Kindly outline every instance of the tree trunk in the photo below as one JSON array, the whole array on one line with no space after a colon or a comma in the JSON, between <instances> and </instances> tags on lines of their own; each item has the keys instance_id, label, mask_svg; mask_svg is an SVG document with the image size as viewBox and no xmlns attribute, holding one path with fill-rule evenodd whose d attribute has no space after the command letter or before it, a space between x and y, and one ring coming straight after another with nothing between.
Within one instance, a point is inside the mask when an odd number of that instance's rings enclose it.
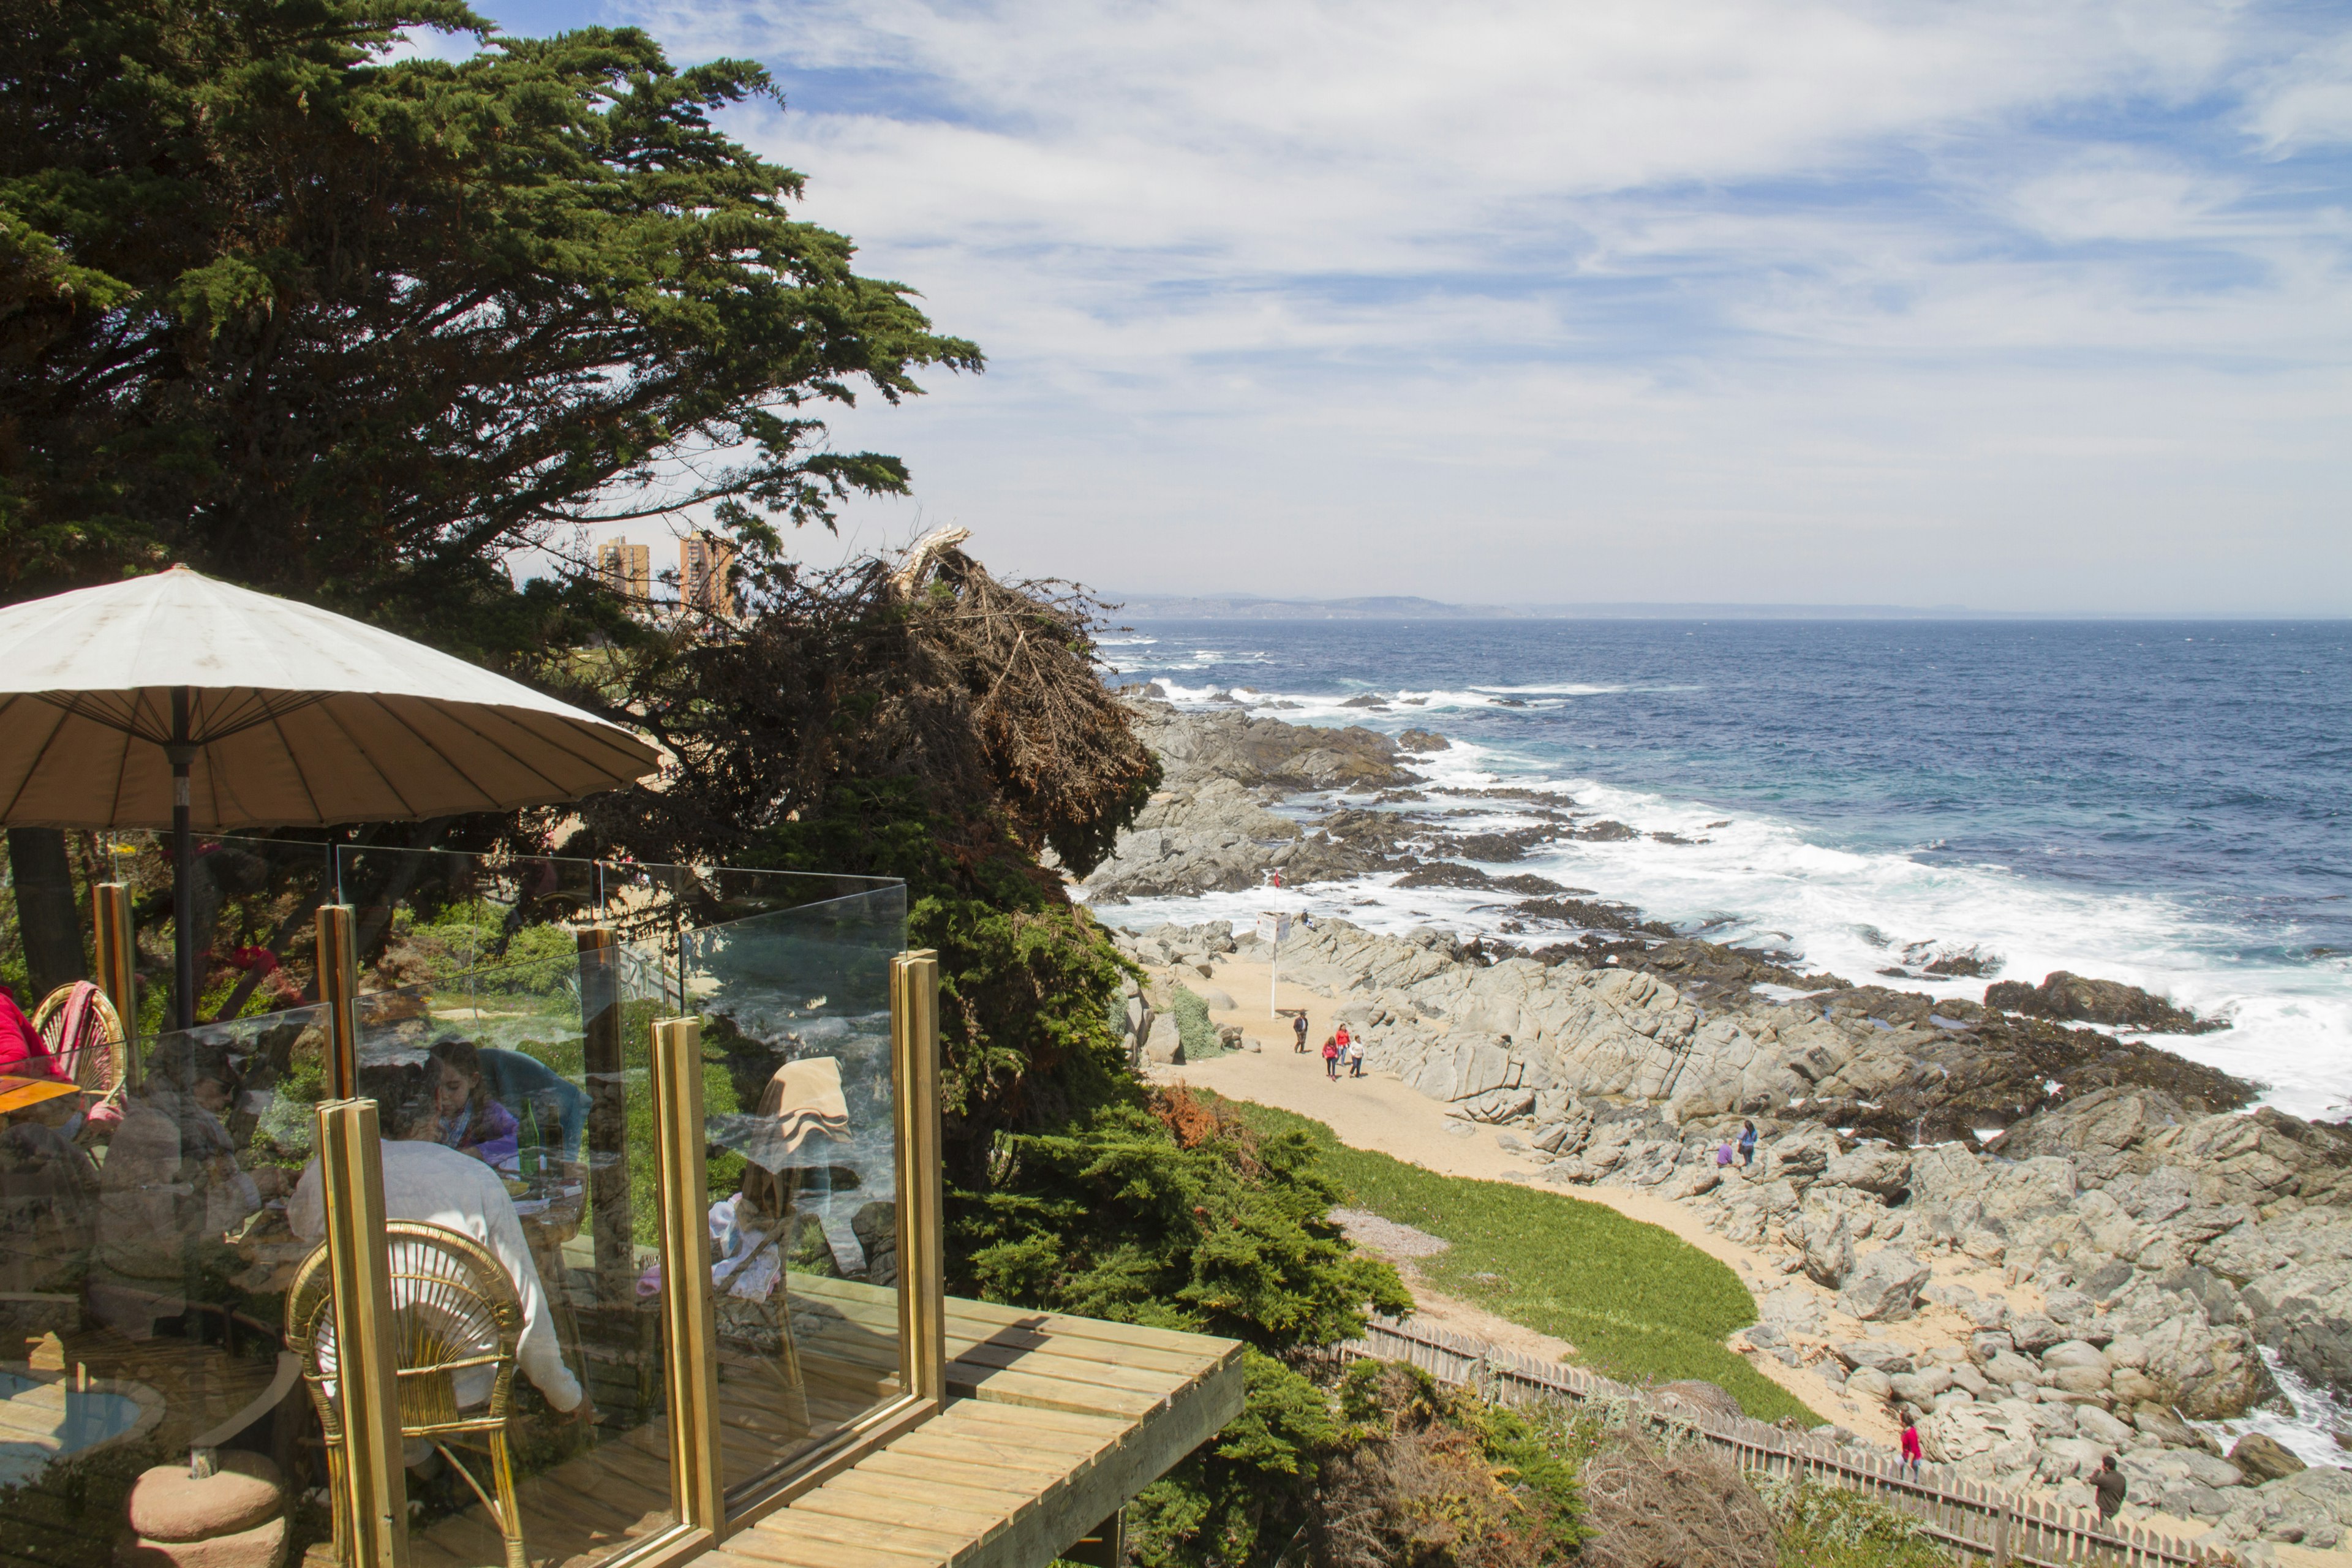
<instances>
[{"instance_id":1,"label":"tree trunk","mask_svg":"<svg viewBox=\"0 0 2352 1568\"><path fill-rule=\"evenodd\" d=\"M27 967L30 994L23 1000L28 1013L52 989L87 977L82 923L62 829L13 826L7 835L20 936Z\"/></svg>"}]
</instances>

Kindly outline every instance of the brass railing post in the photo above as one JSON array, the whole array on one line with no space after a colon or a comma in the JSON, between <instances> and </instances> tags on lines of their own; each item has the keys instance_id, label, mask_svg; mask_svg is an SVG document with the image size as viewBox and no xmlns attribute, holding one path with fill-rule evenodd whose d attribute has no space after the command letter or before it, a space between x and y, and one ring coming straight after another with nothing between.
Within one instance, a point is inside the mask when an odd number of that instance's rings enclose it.
<instances>
[{"instance_id":1,"label":"brass railing post","mask_svg":"<svg viewBox=\"0 0 2352 1568\"><path fill-rule=\"evenodd\" d=\"M357 1093L356 994L357 978L352 906L341 904L320 905L316 913L316 965L320 1000L325 1008L327 1037L326 1068L327 1092L330 1099L350 1098Z\"/></svg>"},{"instance_id":2,"label":"brass railing post","mask_svg":"<svg viewBox=\"0 0 2352 1568\"><path fill-rule=\"evenodd\" d=\"M392 1323L393 1308L377 1106L370 1100L342 1099L320 1102L314 1116L323 1191L344 1452L338 1504L350 1526L351 1559L342 1568L407 1568L407 1508Z\"/></svg>"},{"instance_id":3,"label":"brass railing post","mask_svg":"<svg viewBox=\"0 0 2352 1568\"><path fill-rule=\"evenodd\" d=\"M93 885L94 946L98 984L115 1009L123 1028L123 1082L127 1088L138 1088L140 1079L140 1057L138 1047L139 1003L136 992L135 963L129 889L118 880Z\"/></svg>"},{"instance_id":4,"label":"brass railing post","mask_svg":"<svg viewBox=\"0 0 2352 1568\"><path fill-rule=\"evenodd\" d=\"M687 1016L652 1024L652 1072L670 1405L673 1489L682 1524L724 1536L725 1524L708 1214L706 1145L699 1019Z\"/></svg>"},{"instance_id":5,"label":"brass railing post","mask_svg":"<svg viewBox=\"0 0 2352 1568\"><path fill-rule=\"evenodd\" d=\"M890 992L898 1162L898 1280L899 1313L909 1394L939 1402L945 1399L944 1258L944 1204L940 1124L937 954L932 949L900 953L892 963Z\"/></svg>"}]
</instances>

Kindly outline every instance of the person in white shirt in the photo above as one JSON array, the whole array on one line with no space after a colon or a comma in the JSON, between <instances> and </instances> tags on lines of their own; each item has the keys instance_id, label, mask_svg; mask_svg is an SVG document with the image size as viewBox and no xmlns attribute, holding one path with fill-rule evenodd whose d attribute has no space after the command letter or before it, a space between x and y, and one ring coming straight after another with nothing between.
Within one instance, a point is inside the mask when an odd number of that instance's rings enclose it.
<instances>
[{"instance_id":1,"label":"person in white shirt","mask_svg":"<svg viewBox=\"0 0 2352 1568\"><path fill-rule=\"evenodd\" d=\"M578 1380L565 1365L547 1300L514 1206L497 1173L476 1157L431 1141L430 1108L421 1091L423 1076L413 1068L369 1068L362 1074L361 1092L377 1100L385 1137L382 1151L387 1217L441 1226L482 1244L506 1268L517 1290L525 1321L518 1346L518 1367L558 1413L573 1413L583 1406L583 1392ZM319 1164L314 1159L305 1170L289 1205L289 1223L299 1238L314 1244L324 1237L323 1193ZM480 1403L489 1395L494 1373L485 1366L459 1373L456 1390L460 1409Z\"/></svg>"}]
</instances>

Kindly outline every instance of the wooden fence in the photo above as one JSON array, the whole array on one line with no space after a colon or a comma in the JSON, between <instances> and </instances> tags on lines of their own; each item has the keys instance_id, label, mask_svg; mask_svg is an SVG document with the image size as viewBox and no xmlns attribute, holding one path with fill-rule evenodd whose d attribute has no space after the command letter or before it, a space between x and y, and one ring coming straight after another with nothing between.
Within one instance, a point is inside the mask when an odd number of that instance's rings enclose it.
<instances>
[{"instance_id":1,"label":"wooden fence","mask_svg":"<svg viewBox=\"0 0 2352 1568\"><path fill-rule=\"evenodd\" d=\"M2068 1509L1958 1478L1941 1466L1922 1466L1916 1473L1891 1458L1859 1452L1819 1436L1701 1409L1679 1400L1662 1405L1641 1390L1563 1363L1544 1363L1439 1329L1375 1317L1363 1338L1336 1347L1340 1362L1369 1357L1410 1363L1447 1384L1476 1387L1488 1397L1513 1402L1564 1398L1580 1403L1618 1401L1643 1409L1652 1418L1695 1431L1727 1453L1742 1470L1811 1479L1862 1491L1915 1516L1932 1538L1966 1553L1990 1559L1996 1568L2063 1568L2084 1563L2114 1564L2123 1568L2207 1568L2237 1561L2229 1552L2135 1527L2103 1527L2093 1510Z\"/></svg>"}]
</instances>

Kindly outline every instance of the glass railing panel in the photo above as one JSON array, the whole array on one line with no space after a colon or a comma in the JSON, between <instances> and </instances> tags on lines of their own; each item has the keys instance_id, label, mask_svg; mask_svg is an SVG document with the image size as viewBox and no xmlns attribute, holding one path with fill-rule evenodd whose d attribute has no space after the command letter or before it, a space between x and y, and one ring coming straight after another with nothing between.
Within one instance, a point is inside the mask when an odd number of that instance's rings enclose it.
<instances>
[{"instance_id":1,"label":"glass railing panel","mask_svg":"<svg viewBox=\"0 0 2352 1568\"><path fill-rule=\"evenodd\" d=\"M889 964L905 944L904 889L893 885L685 933L682 950L684 988L702 1021L714 1300L724 1481L730 1493L758 1487L905 1389L898 1300L898 1180L889 1005Z\"/></svg>"},{"instance_id":2,"label":"glass railing panel","mask_svg":"<svg viewBox=\"0 0 2352 1568\"><path fill-rule=\"evenodd\" d=\"M523 1550L532 1564L585 1568L676 1522L668 1467L668 1401L650 1095L649 1025L660 1006L634 987L643 955L613 952L582 960L576 932L561 924L526 923L502 933L508 963L451 971L422 966L401 987L361 995L360 1089L382 1106L387 1211L460 1230L486 1245L503 1263L526 1314L504 1433L515 1476ZM496 1524L446 1456L411 1451L412 1540L485 1568L506 1562ZM456 1453L488 1488L483 1453Z\"/></svg>"},{"instance_id":3,"label":"glass railing panel","mask_svg":"<svg viewBox=\"0 0 2352 1568\"><path fill-rule=\"evenodd\" d=\"M198 834L194 846L193 915L197 964L196 1019L205 1022L278 1012L315 999L315 910L333 893L332 847L323 843ZM65 888L38 876L28 885L11 877L0 920L0 976L25 1012L34 1016L44 999L72 982L94 980L92 885L115 880L128 888L132 911L140 1033L159 1034L177 1016L173 993L176 982L173 841L167 833L63 833Z\"/></svg>"},{"instance_id":4,"label":"glass railing panel","mask_svg":"<svg viewBox=\"0 0 2352 1568\"><path fill-rule=\"evenodd\" d=\"M97 1097L26 1074L0 1081L0 1522L7 1554L58 1565L110 1565L136 1545L134 1518L155 1533L218 1531L232 1517L245 1538L218 1546L222 1561L291 1561L331 1549L327 1452L316 1407L287 1352L287 1295L312 1247L300 1230L324 1037L318 1010L301 1008L143 1040L137 1084ZM215 1476L191 1479L192 1448L209 1448Z\"/></svg>"}]
</instances>

